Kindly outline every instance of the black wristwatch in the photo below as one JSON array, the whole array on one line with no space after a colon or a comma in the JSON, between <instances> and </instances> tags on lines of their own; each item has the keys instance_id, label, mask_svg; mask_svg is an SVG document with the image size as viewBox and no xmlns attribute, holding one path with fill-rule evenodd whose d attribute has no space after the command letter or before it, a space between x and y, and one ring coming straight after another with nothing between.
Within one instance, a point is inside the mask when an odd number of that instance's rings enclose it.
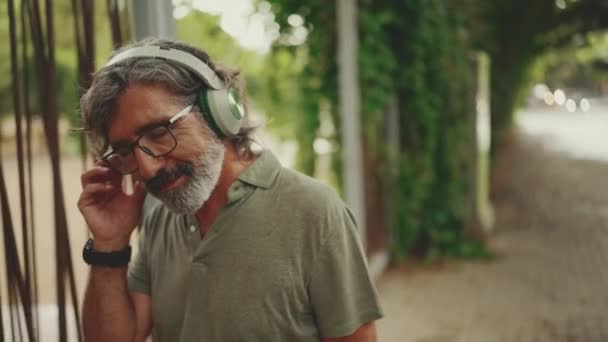
<instances>
[{"instance_id":1,"label":"black wristwatch","mask_svg":"<svg viewBox=\"0 0 608 342\"><path fill-rule=\"evenodd\" d=\"M92 266L119 267L127 266L130 261L131 255L131 245L120 251L105 252L101 252L95 251L93 241L91 238L86 243L83 249L82 253L84 261L88 264Z\"/></svg>"}]
</instances>

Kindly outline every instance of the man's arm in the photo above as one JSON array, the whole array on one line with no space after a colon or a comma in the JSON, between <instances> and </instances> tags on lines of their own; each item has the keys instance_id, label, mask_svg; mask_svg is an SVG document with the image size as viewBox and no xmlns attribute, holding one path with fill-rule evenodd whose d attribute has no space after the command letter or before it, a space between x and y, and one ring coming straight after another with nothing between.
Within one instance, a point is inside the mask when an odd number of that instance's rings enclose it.
<instances>
[{"instance_id":1,"label":"man's arm","mask_svg":"<svg viewBox=\"0 0 608 342\"><path fill-rule=\"evenodd\" d=\"M81 181L83 189L78 202L78 206L93 236L94 250L100 252L120 251L128 246L131 233L140 221L141 214L140 210L145 196L145 189L142 183L136 183L132 193L127 195L122 186L122 175L105 166L102 162L97 162L95 166L82 174ZM145 312L150 309L150 305L146 305L145 300L132 300L127 287L127 265L117 268L101 266L92 266L91 268L83 305L83 333L86 341L118 341L131 342L140 334L138 326L151 318L151 313L146 316Z\"/></svg>"},{"instance_id":2,"label":"man's arm","mask_svg":"<svg viewBox=\"0 0 608 342\"><path fill-rule=\"evenodd\" d=\"M128 294L126 279L127 267L120 268L98 267L91 267L89 279L85 295L83 307L83 329L85 341L89 342L104 341L121 341L130 342L134 340L135 332L135 313L134 306Z\"/></svg>"},{"instance_id":3,"label":"man's arm","mask_svg":"<svg viewBox=\"0 0 608 342\"><path fill-rule=\"evenodd\" d=\"M322 341L325 342L376 342L377 340L376 331L374 322L370 322L365 324L360 327L352 334L347 336L335 338L323 338Z\"/></svg>"},{"instance_id":4,"label":"man's arm","mask_svg":"<svg viewBox=\"0 0 608 342\"><path fill-rule=\"evenodd\" d=\"M129 293L127 289L126 276L126 267L122 268L92 267L85 296L83 310L83 323L84 337L86 342L107 341L144 342L149 333L152 326L151 303L150 297L144 294L133 292Z\"/></svg>"}]
</instances>

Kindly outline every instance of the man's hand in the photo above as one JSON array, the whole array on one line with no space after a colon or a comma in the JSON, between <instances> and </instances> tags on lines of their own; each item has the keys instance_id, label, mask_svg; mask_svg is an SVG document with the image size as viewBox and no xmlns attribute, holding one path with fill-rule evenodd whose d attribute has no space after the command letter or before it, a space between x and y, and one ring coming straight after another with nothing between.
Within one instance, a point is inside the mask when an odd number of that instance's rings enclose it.
<instances>
[{"instance_id":1,"label":"man's hand","mask_svg":"<svg viewBox=\"0 0 608 342\"><path fill-rule=\"evenodd\" d=\"M365 324L360 327L352 334L348 336L341 337L335 338L323 338L322 341L325 342L376 342L377 340L376 331L374 322L370 322Z\"/></svg>"},{"instance_id":2,"label":"man's hand","mask_svg":"<svg viewBox=\"0 0 608 342\"><path fill-rule=\"evenodd\" d=\"M133 194L126 194L122 187L122 176L99 161L93 167L82 174L81 179L83 190L78 201L78 206L94 238L95 249L99 251L109 251L122 250L128 245L131 233L139 223L141 215L141 208L145 194L145 188L141 182L136 182Z\"/></svg>"}]
</instances>

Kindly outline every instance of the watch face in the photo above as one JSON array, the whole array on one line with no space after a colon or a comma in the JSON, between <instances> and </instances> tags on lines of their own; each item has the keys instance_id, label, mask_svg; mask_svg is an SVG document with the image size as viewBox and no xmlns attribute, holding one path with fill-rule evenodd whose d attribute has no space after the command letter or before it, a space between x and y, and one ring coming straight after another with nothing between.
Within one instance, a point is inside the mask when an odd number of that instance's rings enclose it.
<instances>
[{"instance_id":1,"label":"watch face","mask_svg":"<svg viewBox=\"0 0 608 342\"><path fill-rule=\"evenodd\" d=\"M92 239L89 239L85 244L83 250L83 259L86 263L90 265L92 264L91 255L93 252L93 243Z\"/></svg>"},{"instance_id":2,"label":"watch face","mask_svg":"<svg viewBox=\"0 0 608 342\"><path fill-rule=\"evenodd\" d=\"M85 243L84 249L85 247L85 250L89 251L93 251L94 245L93 246L93 241L94 240L90 239Z\"/></svg>"}]
</instances>

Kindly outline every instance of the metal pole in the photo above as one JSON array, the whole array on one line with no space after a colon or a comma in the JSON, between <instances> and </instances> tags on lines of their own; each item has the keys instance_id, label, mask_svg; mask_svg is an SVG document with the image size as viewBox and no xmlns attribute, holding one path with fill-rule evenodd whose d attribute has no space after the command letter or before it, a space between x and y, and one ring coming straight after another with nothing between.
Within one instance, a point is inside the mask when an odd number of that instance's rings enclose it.
<instances>
[{"instance_id":1,"label":"metal pole","mask_svg":"<svg viewBox=\"0 0 608 342\"><path fill-rule=\"evenodd\" d=\"M467 227L469 233L482 239L492 231L494 223L494 215L490 197L490 145L491 141L490 84L490 61L486 53L477 53L472 56L471 61L473 66L475 86L469 100L471 108L470 125L473 136L471 148L470 187L470 212Z\"/></svg>"},{"instance_id":2,"label":"metal pole","mask_svg":"<svg viewBox=\"0 0 608 342\"><path fill-rule=\"evenodd\" d=\"M367 245L366 236L365 206L364 201L361 134L360 119L360 95L358 69L358 39L357 16L357 2L352 0L337 0L338 48L339 97L342 132L344 183L346 201L352 210L358 222L364 247Z\"/></svg>"},{"instance_id":3,"label":"metal pole","mask_svg":"<svg viewBox=\"0 0 608 342\"><path fill-rule=\"evenodd\" d=\"M147 37L168 38L175 38L175 22L173 16L173 8L171 0L131 0L131 20L133 28L134 39L139 40Z\"/></svg>"}]
</instances>

